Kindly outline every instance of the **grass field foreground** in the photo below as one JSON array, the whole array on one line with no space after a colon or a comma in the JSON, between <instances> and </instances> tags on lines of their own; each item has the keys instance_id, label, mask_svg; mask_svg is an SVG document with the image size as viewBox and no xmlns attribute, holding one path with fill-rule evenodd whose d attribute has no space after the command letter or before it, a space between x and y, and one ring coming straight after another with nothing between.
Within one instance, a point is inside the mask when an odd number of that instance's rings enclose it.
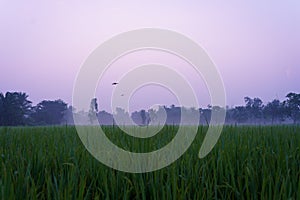
<instances>
[{"instance_id":1,"label":"grass field foreground","mask_svg":"<svg viewBox=\"0 0 300 200\"><path fill-rule=\"evenodd\" d=\"M133 174L117 171L102 164L92 157L84 147L79 138L74 127L4 127L0 128L0 199L7 199L155 199L300 199L300 126L226 126L217 144L210 154L203 159L198 159L198 152L207 129L205 126L200 126L195 140L186 153L170 166L154 172L139 174ZM127 150L144 152L156 150L168 143L174 136L178 127L174 126L166 126L160 133L148 140L135 139L125 134L119 129L115 127L102 127L111 141Z\"/></svg>"}]
</instances>

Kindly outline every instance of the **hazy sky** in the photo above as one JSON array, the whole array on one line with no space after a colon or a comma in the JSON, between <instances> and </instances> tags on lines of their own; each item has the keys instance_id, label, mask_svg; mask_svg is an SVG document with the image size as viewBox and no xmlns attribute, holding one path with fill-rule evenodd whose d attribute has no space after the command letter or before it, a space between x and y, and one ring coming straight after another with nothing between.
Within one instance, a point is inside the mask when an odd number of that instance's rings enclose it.
<instances>
[{"instance_id":1,"label":"hazy sky","mask_svg":"<svg viewBox=\"0 0 300 200\"><path fill-rule=\"evenodd\" d=\"M225 85L228 106L242 104L244 96L259 97L266 101L276 98L283 99L288 91L300 92L299 82L300 68L300 0L272 1L253 0L249 1L104 1L97 0L77 1L57 1L53 0L37 1L30 0L26 1L0 0L0 92L13 91L23 91L28 93L32 102L37 103L43 99L55 99L60 98L71 104L73 84L81 65L91 52L101 43L115 35L130 30L147 27L170 29L186 35L201 45L208 53L217 66L222 76ZM111 82L117 81L121 75L118 67L122 65L141 64L152 59L159 62L170 61L176 69L185 71L186 65L175 58L155 52L146 51L141 54L137 53L115 63L111 71L104 80L103 85L99 84L99 92L106 97L111 94ZM147 102L139 100L147 93L153 92L163 94L163 89L146 88L137 91L130 102L138 108L155 103L173 104L174 100L173 96L167 92L163 95L149 95ZM201 105L209 104L205 89L199 89L198 97L201 98ZM190 77L191 85L204 84L195 77ZM109 104L109 100L103 100L101 107L106 108Z\"/></svg>"}]
</instances>

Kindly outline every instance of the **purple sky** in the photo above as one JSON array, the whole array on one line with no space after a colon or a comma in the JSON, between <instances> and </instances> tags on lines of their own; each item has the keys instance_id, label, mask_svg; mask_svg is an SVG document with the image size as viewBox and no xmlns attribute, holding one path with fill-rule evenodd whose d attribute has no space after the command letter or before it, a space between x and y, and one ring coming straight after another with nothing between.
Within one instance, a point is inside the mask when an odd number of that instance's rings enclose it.
<instances>
[{"instance_id":1,"label":"purple sky","mask_svg":"<svg viewBox=\"0 0 300 200\"><path fill-rule=\"evenodd\" d=\"M300 58L300 1L261 1L257 0L247 1L210 1L206 3L201 3L194 1L138 1L121 2L111 1L32 1L20 2L9 0L0 0L0 84L0 92L13 91L23 91L28 93L32 102L37 103L44 99L55 99L60 98L71 104L73 84L81 65L91 52L104 41L117 34L130 30L147 27L170 29L186 35L201 45L208 53L217 66L223 78L227 95L227 102L229 106L243 104L243 96L259 97L266 101L276 98L282 99L290 91L299 92ZM169 55L146 51L142 53L136 53L116 62L103 78L110 84L100 83L98 89L103 97L100 104L102 108L107 108L110 100L103 99L112 93L110 83L120 78L122 70L117 67L126 65L128 70L132 65L141 64L152 59L174 65L174 69L185 71L187 66L177 58L173 58ZM153 103L161 103L170 104L174 103L174 97L170 93L154 96L158 93L163 94L163 89L147 87L138 91L133 95L131 103L133 108L149 107ZM198 97L201 105L207 105L209 101L208 95L201 78L191 75L192 71L186 71L187 75L194 88L199 87ZM140 100L147 93L151 93L145 102Z\"/></svg>"}]
</instances>

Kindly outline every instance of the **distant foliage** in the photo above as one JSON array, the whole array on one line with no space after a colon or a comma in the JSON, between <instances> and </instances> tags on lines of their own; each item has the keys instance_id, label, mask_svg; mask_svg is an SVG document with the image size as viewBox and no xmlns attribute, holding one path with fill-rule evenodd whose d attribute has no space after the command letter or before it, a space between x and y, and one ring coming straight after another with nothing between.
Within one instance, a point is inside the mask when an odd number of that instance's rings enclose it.
<instances>
[{"instance_id":1,"label":"distant foliage","mask_svg":"<svg viewBox=\"0 0 300 200\"><path fill-rule=\"evenodd\" d=\"M121 125L127 125L133 122L138 125L143 126L147 126L150 124L161 124L175 125L180 123L185 124L189 124L196 122L191 118L187 118L181 123L181 113L183 112L189 116L193 117L196 111L200 114L199 124L209 125L212 111L218 112L219 110L226 109L226 124L292 124L296 124L300 122L300 94L291 92L286 95L286 99L282 101L275 99L264 104L262 100L257 97L253 98L249 97L244 97L245 105L241 105L230 108L229 107L223 108L215 105L213 106L210 105L206 108L188 108L171 105L170 107L166 106L160 106L158 110L153 109L136 111L129 113L122 108L117 108L114 115L103 110L99 112L98 107L97 98L91 99L89 111L80 111L76 112L76 108L69 106L63 101L59 99L54 101L44 100L33 107L31 102L28 98L28 94L21 92L8 92L4 95L0 92L0 126L13 126L36 125L49 125L74 124L73 115L76 115L82 125L94 124L109 125L116 124L116 120Z\"/></svg>"}]
</instances>

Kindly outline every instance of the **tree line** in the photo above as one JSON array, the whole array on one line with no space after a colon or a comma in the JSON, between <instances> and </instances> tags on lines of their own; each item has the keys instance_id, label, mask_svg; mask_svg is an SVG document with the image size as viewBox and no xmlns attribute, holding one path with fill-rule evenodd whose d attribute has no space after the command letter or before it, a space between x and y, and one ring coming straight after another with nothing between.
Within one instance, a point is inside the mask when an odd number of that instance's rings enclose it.
<instances>
[{"instance_id":1,"label":"tree line","mask_svg":"<svg viewBox=\"0 0 300 200\"><path fill-rule=\"evenodd\" d=\"M286 99L282 101L275 99L265 104L260 98L256 98L244 97L245 105L223 108L216 106L209 106L206 108L186 108L173 105L169 106L161 106L155 110L153 109L136 111L130 114L121 108L117 108L114 115L103 110L98 112L98 105L96 97L91 100L90 109L88 112L82 111L77 111L62 100L44 100L34 106L28 98L28 95L23 92L7 92L4 94L0 92L0 126L40 126L51 125L74 124L73 115L76 115L78 119L82 118L82 124L98 124L111 125L115 124L114 116L119 118L124 125L129 124L130 120L134 121L137 125L147 125L155 121L159 121L158 116L165 116L165 124L177 124L181 123L181 112L199 112L200 116L199 124L209 124L211 114L212 110L217 111L222 109L226 109L226 124L262 124L299 123L300 119L300 94L291 92L286 95ZM182 123L189 124L189 120ZM84 119L89 119L88 121Z\"/></svg>"},{"instance_id":2,"label":"tree line","mask_svg":"<svg viewBox=\"0 0 300 200\"><path fill-rule=\"evenodd\" d=\"M49 101L51 100L44 100L37 104L38 105L33 106L31 101L28 98L28 94L21 92L6 92L5 95L0 92L0 126L14 126L37 125L57 125L61 124L63 120L67 110L67 104L61 100Z\"/></svg>"}]
</instances>

